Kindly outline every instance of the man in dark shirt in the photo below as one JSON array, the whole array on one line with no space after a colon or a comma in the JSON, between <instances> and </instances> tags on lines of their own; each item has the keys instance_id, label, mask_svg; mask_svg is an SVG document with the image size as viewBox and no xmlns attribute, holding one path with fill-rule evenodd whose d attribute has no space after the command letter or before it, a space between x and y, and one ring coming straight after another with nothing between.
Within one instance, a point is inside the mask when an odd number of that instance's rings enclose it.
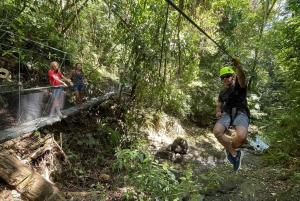
<instances>
[{"instance_id":1,"label":"man in dark shirt","mask_svg":"<svg viewBox=\"0 0 300 201\"><path fill-rule=\"evenodd\" d=\"M249 122L249 110L247 105L246 94L246 87L245 74L240 64L240 60L237 56L234 59L234 66L236 70L237 77L234 81L235 73L233 69L229 67L225 67L220 70L220 77L225 87L219 94L218 99L216 110L216 117L220 119L216 123L214 127L213 132L218 141L224 146L227 159L233 164L234 170L238 170L240 168L242 159L244 154L242 150L235 150L242 146L247 137ZM236 134L234 138L230 141L224 134L225 130L230 126L234 126L236 130Z\"/></svg>"}]
</instances>

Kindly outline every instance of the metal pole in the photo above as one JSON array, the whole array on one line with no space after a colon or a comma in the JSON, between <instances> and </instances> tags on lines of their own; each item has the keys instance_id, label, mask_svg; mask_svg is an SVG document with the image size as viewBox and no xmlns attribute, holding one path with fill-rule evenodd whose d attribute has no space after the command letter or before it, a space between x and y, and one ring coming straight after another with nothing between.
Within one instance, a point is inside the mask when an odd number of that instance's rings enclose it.
<instances>
[{"instance_id":1,"label":"metal pole","mask_svg":"<svg viewBox=\"0 0 300 201\"><path fill-rule=\"evenodd\" d=\"M20 51L18 48L19 58L19 79L18 83L19 97L19 102L18 117L18 124L20 123L21 117L20 113L21 109L21 85L22 87L21 80L20 65L20 60L21 56L20 55Z\"/></svg>"}]
</instances>

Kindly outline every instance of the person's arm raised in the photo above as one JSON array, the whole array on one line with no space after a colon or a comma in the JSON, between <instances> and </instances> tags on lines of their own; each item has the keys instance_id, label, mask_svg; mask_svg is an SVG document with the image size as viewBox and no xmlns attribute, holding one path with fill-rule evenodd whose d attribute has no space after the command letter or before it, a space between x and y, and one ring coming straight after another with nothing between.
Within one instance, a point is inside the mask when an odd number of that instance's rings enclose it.
<instances>
[{"instance_id":1,"label":"person's arm raised","mask_svg":"<svg viewBox=\"0 0 300 201\"><path fill-rule=\"evenodd\" d=\"M242 88L245 88L246 86L246 77L244 72L240 63L240 58L238 57L234 57L233 59L234 67L236 68L236 72L238 80L239 83Z\"/></svg>"}]
</instances>

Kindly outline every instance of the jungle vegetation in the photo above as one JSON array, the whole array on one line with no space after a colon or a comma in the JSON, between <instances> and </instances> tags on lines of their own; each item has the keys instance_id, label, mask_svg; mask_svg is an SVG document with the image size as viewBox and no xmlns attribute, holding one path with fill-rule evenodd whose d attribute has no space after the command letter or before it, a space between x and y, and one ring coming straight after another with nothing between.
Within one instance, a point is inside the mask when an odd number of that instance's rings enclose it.
<instances>
[{"instance_id":1,"label":"jungle vegetation","mask_svg":"<svg viewBox=\"0 0 300 201\"><path fill-rule=\"evenodd\" d=\"M89 81L97 87L97 83L105 76L111 77L123 87L130 86L130 99L124 99L120 93L119 104L127 110L125 118L129 130L122 132L118 132L109 144L112 151L119 150L135 143L142 138L137 131L138 127L142 122L138 122L140 116L149 116L153 118L161 112L183 120L191 121L202 127L209 126L214 116L216 95L222 87L218 74L221 67L231 65L231 58L164 0L1 0L0 5L0 60L2 67L8 68L12 73L12 81L18 83L18 62L31 67L36 74L28 79L26 71L21 75L24 82L40 82L40 77L46 75L50 60L64 61L70 69L78 61L82 62ZM253 111L252 122L260 127L262 137L271 146L265 157L267 164L281 164L285 166L295 168L295 173L300 172L300 126L299 122L300 106L300 4L298 0L217 0L213 1L203 0L173 0L176 5L212 38L232 55L239 56L247 76L250 109ZM133 135L122 141L124 133ZM158 164L154 164L152 171L158 171ZM107 125L101 125L102 129L111 130Z\"/></svg>"}]
</instances>

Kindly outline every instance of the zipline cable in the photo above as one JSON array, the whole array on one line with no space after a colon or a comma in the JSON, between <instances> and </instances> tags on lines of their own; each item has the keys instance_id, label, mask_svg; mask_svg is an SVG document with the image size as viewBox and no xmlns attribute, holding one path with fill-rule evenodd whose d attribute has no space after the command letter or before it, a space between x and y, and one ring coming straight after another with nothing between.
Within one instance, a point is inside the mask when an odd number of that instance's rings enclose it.
<instances>
[{"instance_id":1,"label":"zipline cable","mask_svg":"<svg viewBox=\"0 0 300 201\"><path fill-rule=\"evenodd\" d=\"M191 19L179 8L170 0L166 0L167 4L168 3L182 15L191 23L200 31L214 43L221 50L226 54L232 58L234 58L229 52L222 47L214 40L202 29Z\"/></svg>"}]
</instances>

